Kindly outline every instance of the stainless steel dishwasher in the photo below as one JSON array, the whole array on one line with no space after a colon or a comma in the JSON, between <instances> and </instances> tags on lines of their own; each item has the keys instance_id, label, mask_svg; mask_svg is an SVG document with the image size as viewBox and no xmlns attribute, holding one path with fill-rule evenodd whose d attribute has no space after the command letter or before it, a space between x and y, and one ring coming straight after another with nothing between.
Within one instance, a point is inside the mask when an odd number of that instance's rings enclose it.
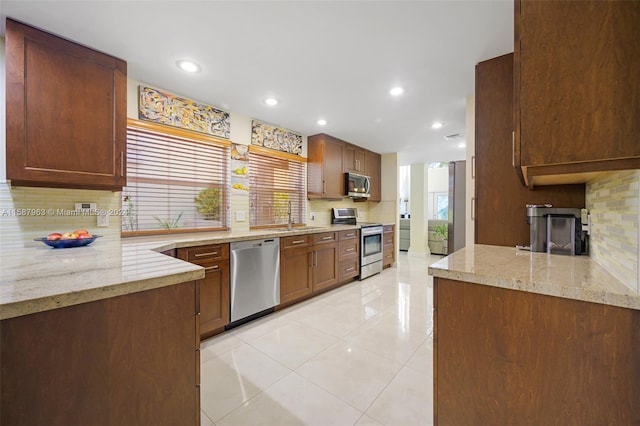
<instances>
[{"instance_id":1,"label":"stainless steel dishwasher","mask_svg":"<svg viewBox=\"0 0 640 426\"><path fill-rule=\"evenodd\" d=\"M253 318L272 311L274 306L280 303L280 242L278 237L266 239L236 242L230 244L231 254L230 264L231 272L231 289L230 302L231 326L238 325Z\"/></svg>"}]
</instances>

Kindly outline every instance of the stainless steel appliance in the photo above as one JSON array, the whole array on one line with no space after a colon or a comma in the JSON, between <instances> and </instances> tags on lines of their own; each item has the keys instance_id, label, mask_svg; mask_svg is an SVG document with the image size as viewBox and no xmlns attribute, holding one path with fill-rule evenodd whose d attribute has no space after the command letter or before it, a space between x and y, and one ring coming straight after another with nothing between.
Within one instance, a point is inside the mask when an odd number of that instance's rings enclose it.
<instances>
[{"instance_id":1,"label":"stainless steel appliance","mask_svg":"<svg viewBox=\"0 0 640 426\"><path fill-rule=\"evenodd\" d=\"M360 274L359 279L361 280L382 271L383 245L383 225L378 223L363 223L357 221L358 212L356 208L332 208L332 224L341 224L360 225Z\"/></svg>"},{"instance_id":2,"label":"stainless steel appliance","mask_svg":"<svg viewBox=\"0 0 640 426\"><path fill-rule=\"evenodd\" d=\"M551 254L574 255L586 254L588 243L588 237L582 230L582 218L581 209L573 208L555 208L550 205L527 205L527 221L530 226L530 250L534 252L546 252Z\"/></svg>"},{"instance_id":3,"label":"stainless steel appliance","mask_svg":"<svg viewBox=\"0 0 640 426\"><path fill-rule=\"evenodd\" d=\"M230 244L231 254L230 264L231 272L230 282L231 326L237 325L262 315L273 311L273 307L280 303L280 242L278 237L268 239L234 242Z\"/></svg>"},{"instance_id":4,"label":"stainless steel appliance","mask_svg":"<svg viewBox=\"0 0 640 426\"><path fill-rule=\"evenodd\" d=\"M465 220L466 214L465 210L466 186L465 180L466 172L466 160L449 162L449 182L448 205L448 237L447 254L451 254L456 251L465 247Z\"/></svg>"},{"instance_id":5,"label":"stainless steel appliance","mask_svg":"<svg viewBox=\"0 0 640 426\"><path fill-rule=\"evenodd\" d=\"M345 195L355 198L370 198L370 177L358 174L346 172L345 175Z\"/></svg>"}]
</instances>

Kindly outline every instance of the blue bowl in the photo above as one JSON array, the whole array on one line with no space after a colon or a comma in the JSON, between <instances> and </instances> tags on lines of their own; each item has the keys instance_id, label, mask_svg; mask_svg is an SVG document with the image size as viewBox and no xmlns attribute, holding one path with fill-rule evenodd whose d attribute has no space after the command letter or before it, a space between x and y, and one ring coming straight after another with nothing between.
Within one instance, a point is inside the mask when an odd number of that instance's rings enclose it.
<instances>
[{"instance_id":1,"label":"blue bowl","mask_svg":"<svg viewBox=\"0 0 640 426\"><path fill-rule=\"evenodd\" d=\"M33 240L40 241L49 246L55 248L67 248L87 246L96 240L98 238L103 236L101 235L94 235L90 238L81 239L51 240L47 240L47 238L37 238Z\"/></svg>"}]
</instances>

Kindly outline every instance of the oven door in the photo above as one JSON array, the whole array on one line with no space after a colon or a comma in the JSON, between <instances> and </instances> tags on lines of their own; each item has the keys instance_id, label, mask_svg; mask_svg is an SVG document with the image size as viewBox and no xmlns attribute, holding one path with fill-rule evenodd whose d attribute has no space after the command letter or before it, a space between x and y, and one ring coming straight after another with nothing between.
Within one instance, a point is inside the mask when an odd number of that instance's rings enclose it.
<instances>
[{"instance_id":1,"label":"oven door","mask_svg":"<svg viewBox=\"0 0 640 426\"><path fill-rule=\"evenodd\" d=\"M383 243L382 238L383 230L383 226L375 226L371 227L367 227L361 228L361 265L367 265L374 262L381 261L383 257Z\"/></svg>"}]
</instances>

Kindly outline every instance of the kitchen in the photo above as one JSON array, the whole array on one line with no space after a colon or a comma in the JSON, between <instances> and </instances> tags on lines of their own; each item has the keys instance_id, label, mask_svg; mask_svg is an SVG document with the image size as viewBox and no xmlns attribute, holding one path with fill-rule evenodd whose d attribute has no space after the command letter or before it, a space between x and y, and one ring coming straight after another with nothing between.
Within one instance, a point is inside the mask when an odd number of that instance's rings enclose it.
<instances>
[{"instance_id":1,"label":"kitchen","mask_svg":"<svg viewBox=\"0 0 640 426\"><path fill-rule=\"evenodd\" d=\"M86 193L75 194L71 196L65 196L63 190L52 189L47 191L24 187L17 187L11 190L11 201L17 204L12 204L11 207L24 208L39 208L41 200L45 199L48 203L52 203L51 208L58 207L55 203L59 203L59 209L69 208L69 205L76 201L96 201L101 206L107 206L116 210L120 207L120 198L119 194L102 191L98 193L90 191ZM398 215L396 196L397 180L396 173L387 173L390 164L392 165L397 164L397 156L394 154L384 154L381 159L383 176L382 180L382 201L372 207L360 207L363 203L358 204L359 211L365 216L361 218L365 221L373 221L392 224L396 222ZM242 194L231 194L231 201L232 209L236 209L231 216L231 228L234 232L248 230L248 220L237 220L243 217L237 214L238 211L250 212L250 199ZM329 201L310 201L308 213L311 217L311 212L315 212L318 225L328 225L330 222L330 207L348 207L353 205L352 201L344 200L338 203L334 203ZM37 229L37 221L31 217L27 220L17 221L23 233L22 237L34 238L42 236L42 229ZM97 243L106 242L109 238L114 239L118 239L120 234L120 225L114 226L117 221L112 218L110 227L104 228L104 240L98 240ZM194 275L201 269L199 268L183 266L176 260L174 265L183 269L184 278L196 279L198 275ZM636 257L636 265L635 269L636 277L635 281L629 281L624 275L619 279L623 282L637 283L637 241L636 239L635 252L626 248L615 252L619 254L621 251L623 255L631 251L631 255ZM135 92L137 85L135 82L127 82L127 90L134 92L133 96L129 95L127 97L128 102L136 102L137 96ZM620 216L623 220L630 221L632 228L635 219L635 227L637 235L637 213L636 217L625 215ZM518 217L514 215L514 221L519 221L524 223L519 229L526 228L524 213ZM637 194L633 193L633 186L634 178L637 183L637 177L631 176L631 192L630 199L637 198ZM612 184L605 180L600 183L605 190ZM55 229L65 229L65 222L61 220ZM250 127L249 119L245 117L244 125L245 129ZM628 177L619 175L617 176L625 182L628 182ZM12 234L5 234L3 227L3 241L6 236ZM597 207L597 197L592 210ZM591 192L596 192L599 190L596 186ZM606 231L610 225L608 224L602 229ZM242 138L237 138L233 135L234 142ZM602 261L605 262L610 260L605 257ZM136 105L132 110L137 112ZM635 272L632 266L630 273ZM478 173L482 172L479 165ZM5 198L3 194L3 208ZM626 273L624 269L621 269L622 273ZM3 258L5 258L5 254L3 249ZM501 245L513 245L503 243ZM138 253L141 257L144 253ZM164 89L173 89L169 87ZM87 225L93 229L93 226ZM46 191L46 195L42 194ZM68 197L67 201L64 197ZM616 259L620 259L619 255ZM245 137L248 132L245 132ZM127 253L128 256L132 253ZM616 204L611 203L612 206ZM606 220L606 213L604 217ZM635 290L637 294L637 288Z\"/></svg>"}]
</instances>

